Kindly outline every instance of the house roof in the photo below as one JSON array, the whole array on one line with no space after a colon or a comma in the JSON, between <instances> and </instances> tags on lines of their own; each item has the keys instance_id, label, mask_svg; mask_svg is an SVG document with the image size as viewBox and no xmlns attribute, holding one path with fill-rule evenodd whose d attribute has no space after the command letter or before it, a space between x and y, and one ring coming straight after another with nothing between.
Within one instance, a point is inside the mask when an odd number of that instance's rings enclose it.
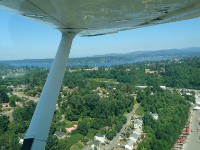
<instances>
[{"instance_id":1,"label":"house roof","mask_svg":"<svg viewBox=\"0 0 200 150\"><path fill-rule=\"evenodd\" d=\"M137 133L135 134L141 135L142 131L143 130L139 128L135 128L137 129L134 129L132 133Z\"/></svg>"},{"instance_id":2,"label":"house roof","mask_svg":"<svg viewBox=\"0 0 200 150\"><path fill-rule=\"evenodd\" d=\"M142 125L142 121L141 121L137 119L137 120L134 121L134 124L141 125Z\"/></svg>"},{"instance_id":3,"label":"house roof","mask_svg":"<svg viewBox=\"0 0 200 150\"><path fill-rule=\"evenodd\" d=\"M135 141L130 140L129 139L125 145L127 145L131 147L133 146L134 142Z\"/></svg>"},{"instance_id":4,"label":"house roof","mask_svg":"<svg viewBox=\"0 0 200 150\"><path fill-rule=\"evenodd\" d=\"M97 140L95 140L95 142L94 140L92 144L96 146L99 146L100 142Z\"/></svg>"},{"instance_id":5,"label":"house roof","mask_svg":"<svg viewBox=\"0 0 200 150\"><path fill-rule=\"evenodd\" d=\"M58 137L62 137L66 134L65 133L60 131L57 131L53 134L56 135Z\"/></svg>"},{"instance_id":6,"label":"house roof","mask_svg":"<svg viewBox=\"0 0 200 150\"><path fill-rule=\"evenodd\" d=\"M74 124L73 127L67 128L66 129L67 132L72 132L72 131L77 129L78 125Z\"/></svg>"},{"instance_id":7,"label":"house roof","mask_svg":"<svg viewBox=\"0 0 200 150\"><path fill-rule=\"evenodd\" d=\"M105 136L101 134L97 134L94 136L102 137L103 138Z\"/></svg>"},{"instance_id":8,"label":"house roof","mask_svg":"<svg viewBox=\"0 0 200 150\"><path fill-rule=\"evenodd\" d=\"M131 138L132 137L137 140L139 136L137 133L133 133L128 137Z\"/></svg>"},{"instance_id":9,"label":"house roof","mask_svg":"<svg viewBox=\"0 0 200 150\"><path fill-rule=\"evenodd\" d=\"M120 135L121 138L125 138L125 135L121 134Z\"/></svg>"}]
</instances>

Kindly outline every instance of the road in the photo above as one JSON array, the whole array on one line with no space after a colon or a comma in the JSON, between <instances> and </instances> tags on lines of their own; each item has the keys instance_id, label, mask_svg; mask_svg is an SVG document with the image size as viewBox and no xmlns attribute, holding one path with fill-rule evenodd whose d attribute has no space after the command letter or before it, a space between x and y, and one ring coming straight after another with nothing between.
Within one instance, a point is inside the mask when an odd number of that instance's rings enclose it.
<instances>
[{"instance_id":1,"label":"road","mask_svg":"<svg viewBox=\"0 0 200 150\"><path fill-rule=\"evenodd\" d=\"M192 111L193 117L192 115L192 120L191 129L194 131L189 133L191 134L188 137L188 143L185 143L183 147L184 150L199 150L200 148L199 135L200 137L200 126L197 122L197 120L200 116L200 111Z\"/></svg>"},{"instance_id":2,"label":"road","mask_svg":"<svg viewBox=\"0 0 200 150\"><path fill-rule=\"evenodd\" d=\"M134 113L137 109L139 106L139 104L135 104L133 110L129 113L124 115L128 118L127 119L126 125L125 123L119 133L118 132L116 136L115 137L115 139L114 137L112 141L109 141L111 142L107 145L106 150L112 150L117 143L119 139L120 134L125 132L125 127L130 124L131 118L132 117Z\"/></svg>"},{"instance_id":3,"label":"road","mask_svg":"<svg viewBox=\"0 0 200 150\"><path fill-rule=\"evenodd\" d=\"M31 100L37 103L39 99L38 97L33 97L25 95L23 92L13 92L13 95L15 95L21 98L25 98L29 100Z\"/></svg>"},{"instance_id":4,"label":"road","mask_svg":"<svg viewBox=\"0 0 200 150\"><path fill-rule=\"evenodd\" d=\"M200 148L200 144L199 140L200 134L200 126L197 121L198 119L199 117L200 119L200 111L192 110L192 116L191 129L194 131L189 133L191 134L189 135L187 141L188 139L188 143L185 143L183 147L184 150L199 150ZM194 92L196 93L195 98L196 96L196 102L200 102L200 95L198 93L200 92Z\"/></svg>"},{"instance_id":5,"label":"road","mask_svg":"<svg viewBox=\"0 0 200 150\"><path fill-rule=\"evenodd\" d=\"M13 92L13 95L15 95L21 98L27 98L25 99L33 101L37 103L39 99L38 97L32 97L28 96L21 92ZM7 116L9 116L12 121L12 114L14 110L13 107L11 110L2 112L0 114Z\"/></svg>"}]
</instances>

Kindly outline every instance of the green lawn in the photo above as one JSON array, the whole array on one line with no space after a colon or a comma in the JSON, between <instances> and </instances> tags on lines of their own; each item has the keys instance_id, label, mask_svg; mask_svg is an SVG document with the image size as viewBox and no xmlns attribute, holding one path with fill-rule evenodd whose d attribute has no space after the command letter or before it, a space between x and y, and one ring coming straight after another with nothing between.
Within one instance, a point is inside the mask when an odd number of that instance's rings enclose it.
<instances>
[{"instance_id":1,"label":"green lawn","mask_svg":"<svg viewBox=\"0 0 200 150\"><path fill-rule=\"evenodd\" d=\"M114 83L118 80L114 79L110 79L102 78L97 78L93 79L95 78L91 78L89 79L97 82L105 82Z\"/></svg>"},{"instance_id":2,"label":"green lawn","mask_svg":"<svg viewBox=\"0 0 200 150\"><path fill-rule=\"evenodd\" d=\"M73 122L66 120L66 128L70 128L71 127L75 124L77 124L77 122Z\"/></svg>"},{"instance_id":3,"label":"green lawn","mask_svg":"<svg viewBox=\"0 0 200 150\"><path fill-rule=\"evenodd\" d=\"M144 113L144 112L143 108L140 104L138 108L135 112L135 114L138 115L143 115Z\"/></svg>"},{"instance_id":4,"label":"green lawn","mask_svg":"<svg viewBox=\"0 0 200 150\"><path fill-rule=\"evenodd\" d=\"M84 147L79 143L76 143L70 147L70 150L80 150Z\"/></svg>"}]
</instances>

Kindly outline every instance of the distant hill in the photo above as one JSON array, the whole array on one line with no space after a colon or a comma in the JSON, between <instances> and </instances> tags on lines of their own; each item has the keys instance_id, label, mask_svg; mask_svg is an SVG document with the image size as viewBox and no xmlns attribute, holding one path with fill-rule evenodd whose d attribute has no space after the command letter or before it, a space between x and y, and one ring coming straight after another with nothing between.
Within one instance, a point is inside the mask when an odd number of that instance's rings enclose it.
<instances>
[{"instance_id":1,"label":"distant hill","mask_svg":"<svg viewBox=\"0 0 200 150\"><path fill-rule=\"evenodd\" d=\"M200 55L200 47L191 47L193 48L175 49L162 50L152 51L137 51L129 53L121 54L113 54L99 55L91 57L74 58L70 58L69 61L68 66L85 66L83 65L92 66L107 66L116 65L139 62L146 61L152 61L163 60L179 58L186 57L199 57ZM0 61L0 64L4 64L14 66L31 66L46 67L50 67L53 61L53 59L27 59L25 60L4 61Z\"/></svg>"},{"instance_id":2,"label":"distant hill","mask_svg":"<svg viewBox=\"0 0 200 150\"><path fill-rule=\"evenodd\" d=\"M129 53L121 54L113 53L113 54L97 55L93 57L139 57L137 56L142 57L146 57L163 56L176 56L180 57L184 56L188 57L186 56L191 56L200 55L200 47L192 47L192 48L176 49L159 50L153 51L137 51Z\"/></svg>"}]
</instances>

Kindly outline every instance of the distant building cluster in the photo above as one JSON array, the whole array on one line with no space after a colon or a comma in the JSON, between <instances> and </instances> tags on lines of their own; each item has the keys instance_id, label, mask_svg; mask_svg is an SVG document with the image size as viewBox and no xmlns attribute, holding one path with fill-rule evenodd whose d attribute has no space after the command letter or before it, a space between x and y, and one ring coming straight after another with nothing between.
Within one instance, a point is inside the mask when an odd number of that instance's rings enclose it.
<instances>
[{"instance_id":1,"label":"distant building cluster","mask_svg":"<svg viewBox=\"0 0 200 150\"><path fill-rule=\"evenodd\" d=\"M154 71L149 69L145 69L145 73L148 74L153 74L158 72L156 71Z\"/></svg>"},{"instance_id":2,"label":"distant building cluster","mask_svg":"<svg viewBox=\"0 0 200 150\"><path fill-rule=\"evenodd\" d=\"M82 70L91 71L98 70L98 67L94 67L92 68L82 69L78 69L72 70L74 69L69 69L69 72L76 72Z\"/></svg>"}]
</instances>

